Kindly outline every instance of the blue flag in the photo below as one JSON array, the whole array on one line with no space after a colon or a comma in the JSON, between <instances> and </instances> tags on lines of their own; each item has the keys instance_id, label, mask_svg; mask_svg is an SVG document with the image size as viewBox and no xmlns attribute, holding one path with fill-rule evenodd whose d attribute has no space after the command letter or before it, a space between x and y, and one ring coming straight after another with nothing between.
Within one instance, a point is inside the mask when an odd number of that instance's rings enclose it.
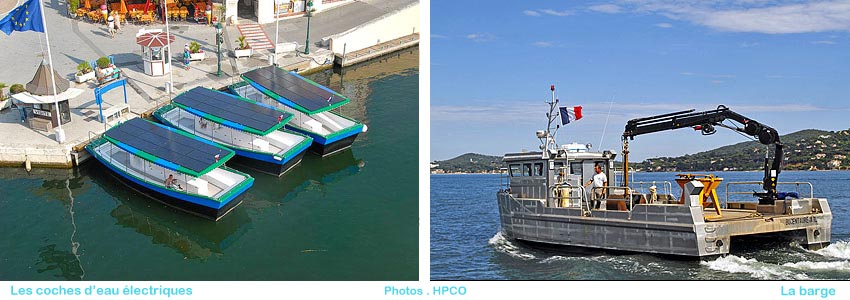
<instances>
[{"instance_id":1,"label":"blue flag","mask_svg":"<svg viewBox=\"0 0 850 300\"><path fill-rule=\"evenodd\" d=\"M0 22L0 30L9 35L14 31L29 31L44 32L41 9L39 0L29 0L13 10L5 17Z\"/></svg>"}]
</instances>

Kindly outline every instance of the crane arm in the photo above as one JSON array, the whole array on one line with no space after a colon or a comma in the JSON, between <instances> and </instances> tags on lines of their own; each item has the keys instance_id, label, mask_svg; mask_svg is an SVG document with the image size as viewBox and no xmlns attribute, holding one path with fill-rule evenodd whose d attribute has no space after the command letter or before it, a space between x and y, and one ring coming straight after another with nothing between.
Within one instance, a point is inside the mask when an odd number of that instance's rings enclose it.
<instances>
[{"instance_id":1,"label":"crane arm","mask_svg":"<svg viewBox=\"0 0 850 300\"><path fill-rule=\"evenodd\" d=\"M773 128L739 114L722 105L714 110L695 112L694 109L634 119L627 122L623 135L624 147L624 159L626 166L623 172L627 172L627 164L628 140L633 140L635 136L651 133L688 127L701 130L703 135L709 135L715 133L715 126L725 127L757 138L760 143L767 145L774 145L775 151L773 160L771 164L766 153L764 164L765 172L763 182L764 193L756 193L762 204L772 204L776 197L776 185L778 175L781 171L781 165L783 158L782 146L777 131ZM730 127L721 123L726 120L731 120L743 125L743 127Z\"/></svg>"}]
</instances>

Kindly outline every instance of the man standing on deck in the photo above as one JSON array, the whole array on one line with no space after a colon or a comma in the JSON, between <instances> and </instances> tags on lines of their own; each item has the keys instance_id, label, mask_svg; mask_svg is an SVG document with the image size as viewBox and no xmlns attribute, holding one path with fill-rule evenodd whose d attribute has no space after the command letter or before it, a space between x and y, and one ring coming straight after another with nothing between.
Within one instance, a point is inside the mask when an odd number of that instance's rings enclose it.
<instances>
[{"instance_id":1,"label":"man standing on deck","mask_svg":"<svg viewBox=\"0 0 850 300\"><path fill-rule=\"evenodd\" d=\"M587 187L592 184L592 192L594 201L593 204L595 209L599 209L602 203L602 199L603 199L605 195L605 191L604 187L607 186L607 177L602 171L601 166L597 164L594 169L596 174L583 186Z\"/></svg>"}]
</instances>

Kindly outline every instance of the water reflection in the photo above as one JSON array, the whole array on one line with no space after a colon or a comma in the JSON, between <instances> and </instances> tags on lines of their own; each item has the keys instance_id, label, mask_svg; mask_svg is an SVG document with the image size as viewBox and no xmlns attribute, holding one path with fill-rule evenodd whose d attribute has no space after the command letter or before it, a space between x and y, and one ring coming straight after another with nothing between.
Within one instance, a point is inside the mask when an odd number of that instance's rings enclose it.
<instances>
[{"instance_id":1,"label":"water reflection","mask_svg":"<svg viewBox=\"0 0 850 300\"><path fill-rule=\"evenodd\" d=\"M326 196L325 189L326 185L332 184L360 172L366 165L364 160L355 158L353 150L348 149L341 152L325 158L314 155L306 155L300 164L281 177L277 177L264 174L252 174L255 178L254 188L250 191L251 201L246 201L243 206L260 209L267 207L276 207L297 197L304 192L319 192L322 196Z\"/></svg>"},{"instance_id":2,"label":"water reflection","mask_svg":"<svg viewBox=\"0 0 850 300\"><path fill-rule=\"evenodd\" d=\"M91 177L93 182L98 185L115 200L117 205L110 213L117 225L131 229L138 233L150 237L153 244L163 245L175 250L187 259L198 259L205 260L216 254L221 254L251 228L251 218L245 210L238 207L218 222L214 222L189 215L181 211L174 209L127 188L112 172L95 164L85 164L81 169L81 173L86 173Z\"/></svg>"},{"instance_id":3,"label":"water reflection","mask_svg":"<svg viewBox=\"0 0 850 300\"><path fill-rule=\"evenodd\" d=\"M54 277L61 278L65 280L80 280L84 277L84 272L75 255L71 252L66 250L61 249L65 247L59 247L55 244L51 244L39 248L39 259L36 263L37 271L39 273L59 271L59 274L54 275Z\"/></svg>"}]
</instances>

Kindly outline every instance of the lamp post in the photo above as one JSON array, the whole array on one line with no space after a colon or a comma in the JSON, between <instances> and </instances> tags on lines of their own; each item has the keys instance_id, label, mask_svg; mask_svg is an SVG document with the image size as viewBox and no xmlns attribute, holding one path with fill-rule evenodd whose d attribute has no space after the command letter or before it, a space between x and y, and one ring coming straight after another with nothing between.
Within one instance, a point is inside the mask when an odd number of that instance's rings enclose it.
<instances>
[{"instance_id":1,"label":"lamp post","mask_svg":"<svg viewBox=\"0 0 850 300\"><path fill-rule=\"evenodd\" d=\"M275 0L274 3L275 7L274 11L275 15L275 42L274 53L277 54L278 37L279 35L278 31L279 29L279 14L280 0Z\"/></svg>"},{"instance_id":2,"label":"lamp post","mask_svg":"<svg viewBox=\"0 0 850 300\"><path fill-rule=\"evenodd\" d=\"M221 44L223 39L222 36L222 29L221 22L217 22L215 26L216 32L216 40L218 52L217 55L218 60L217 65L217 71L216 76L221 76Z\"/></svg>"},{"instance_id":3,"label":"lamp post","mask_svg":"<svg viewBox=\"0 0 850 300\"><path fill-rule=\"evenodd\" d=\"M312 1L308 1L307 4L307 10L306 14L307 20L308 21L307 28L305 46L305 54L309 54L309 41L310 23L310 19L312 16L312 5L313 5Z\"/></svg>"}]
</instances>

